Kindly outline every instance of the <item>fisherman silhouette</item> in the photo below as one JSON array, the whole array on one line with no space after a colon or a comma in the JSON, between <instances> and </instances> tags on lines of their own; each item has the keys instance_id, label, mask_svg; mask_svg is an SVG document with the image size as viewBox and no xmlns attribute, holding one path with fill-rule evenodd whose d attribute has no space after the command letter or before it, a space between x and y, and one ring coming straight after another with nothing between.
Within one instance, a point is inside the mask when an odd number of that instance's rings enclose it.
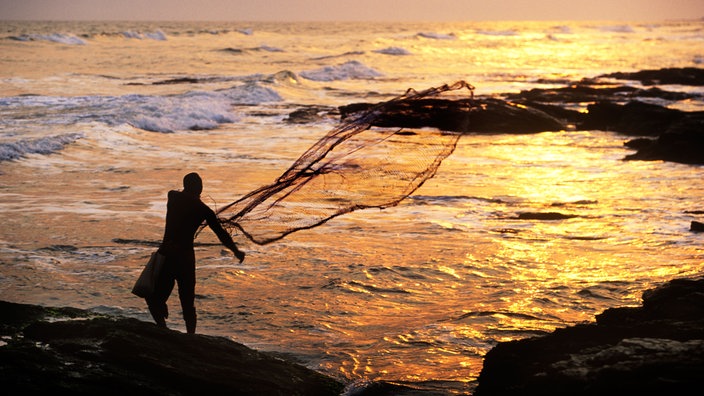
<instances>
[{"instance_id":1,"label":"fisherman silhouette","mask_svg":"<svg viewBox=\"0 0 704 396\"><path fill-rule=\"evenodd\" d=\"M194 302L195 296L195 263L194 240L197 230L205 220L224 246L231 250L241 263L245 259L245 254L237 248L230 235L223 228L214 211L201 201L200 196L202 189L202 180L197 173L188 173L183 180L183 191L169 191L168 198L165 230L163 240L159 250L166 258L164 266L157 280L154 293L146 299L151 314L158 326L165 327L168 316L168 308L166 303L173 289L175 282L178 283L178 293L188 334L195 333L197 318Z\"/></svg>"}]
</instances>

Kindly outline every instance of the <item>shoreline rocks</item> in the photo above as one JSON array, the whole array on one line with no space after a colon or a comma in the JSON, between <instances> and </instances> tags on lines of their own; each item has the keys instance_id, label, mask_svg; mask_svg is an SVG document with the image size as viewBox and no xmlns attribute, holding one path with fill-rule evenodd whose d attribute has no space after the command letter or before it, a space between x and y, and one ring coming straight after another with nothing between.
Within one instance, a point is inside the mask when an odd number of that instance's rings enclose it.
<instances>
[{"instance_id":1,"label":"shoreline rocks","mask_svg":"<svg viewBox=\"0 0 704 396\"><path fill-rule=\"evenodd\" d=\"M483 133L533 133L565 129L564 124L553 116L539 109L520 105L493 98L483 99L464 99L458 100L436 99L423 99L410 102L401 102L389 107L387 112L379 116L373 125L379 127L389 127L410 128L433 127L443 130L466 133L478 132ZM340 115L343 120L351 114L371 108L374 104L364 103L357 103L339 107Z\"/></svg>"},{"instance_id":2,"label":"shoreline rocks","mask_svg":"<svg viewBox=\"0 0 704 396\"><path fill-rule=\"evenodd\" d=\"M92 395L155 394L165 395L226 394L249 395L340 395L346 390L343 383L272 354L259 352L225 338L203 335L188 335L134 319L95 314L75 308L51 308L0 301L0 381L12 395L52 392ZM486 354L474 395L602 395L683 393L699 385L704 377L704 277L696 279L675 279L659 287L644 292L642 307L611 308L596 316L596 322L557 329L551 334L498 344ZM411 390L395 385L380 382L354 391L358 395L417 394Z\"/></svg>"},{"instance_id":3,"label":"shoreline rocks","mask_svg":"<svg viewBox=\"0 0 704 396\"><path fill-rule=\"evenodd\" d=\"M475 396L510 395L567 395L684 394L701 386L704 375L704 278L696 279L677 279L657 288L643 292L643 307L611 308L596 316L596 323L578 325L556 330L548 335L515 341L500 343L486 354Z\"/></svg>"},{"instance_id":4,"label":"shoreline rocks","mask_svg":"<svg viewBox=\"0 0 704 396\"><path fill-rule=\"evenodd\" d=\"M80 395L144 395L148 394L169 395L339 395L345 386L336 380L271 354L259 352L225 338L203 335L189 335L130 318L103 316L72 308L48 308L0 301L0 382L8 395L52 393Z\"/></svg>"},{"instance_id":5,"label":"shoreline rocks","mask_svg":"<svg viewBox=\"0 0 704 396\"><path fill-rule=\"evenodd\" d=\"M691 164L704 164L704 111L688 112L672 109L657 103L690 100L704 100L704 94L668 91L654 86L646 89L624 85L615 85L606 79L640 81L645 85L658 84L677 84L691 86L704 86L704 69L692 68L668 68L657 70L645 70L633 73L615 73L573 83L561 88L537 88L491 98L487 97L455 100L443 99L429 99L400 104L380 117L374 126L408 128L429 127L466 133L533 133L551 131L580 130L598 130L611 131L639 138L626 142L625 147L635 149L636 153L624 156L624 160L659 160ZM350 114L372 107L372 103L356 103L339 107L340 116L342 120ZM586 113L574 110L575 104L586 105Z\"/></svg>"}]
</instances>

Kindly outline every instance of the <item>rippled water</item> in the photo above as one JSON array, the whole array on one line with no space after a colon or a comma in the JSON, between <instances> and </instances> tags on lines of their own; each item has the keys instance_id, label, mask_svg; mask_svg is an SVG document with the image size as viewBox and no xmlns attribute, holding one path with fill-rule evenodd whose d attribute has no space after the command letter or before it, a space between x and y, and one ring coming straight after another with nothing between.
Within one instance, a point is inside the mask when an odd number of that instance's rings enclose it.
<instances>
[{"instance_id":1,"label":"rippled water","mask_svg":"<svg viewBox=\"0 0 704 396\"><path fill-rule=\"evenodd\" d=\"M311 144L336 125L334 115L309 124L286 124L288 113L305 105L324 108L360 101L376 101L402 94L409 87L422 89L465 78L476 86L478 95L557 85L606 72L700 64L704 25L699 21L618 25L599 23L403 24L4 24L0 45L0 298L16 302L74 306L149 319L144 303L128 291L162 232L167 190L179 188L183 174L198 170L205 180L204 200L215 208L275 179ZM241 266L222 250L208 231L199 237L197 281L199 332L229 336L252 347L289 353L309 366L347 381L385 380L448 393L470 393L483 356L496 342L526 337L587 320L609 307L638 304L641 291L669 279L701 273L704 263L703 236L688 231L690 221L701 217L702 167L659 162L624 162L626 136L604 131L569 131L526 135L466 134L435 176L398 207L357 212L262 247L237 239L249 256ZM549 221L519 219L520 213L557 212L570 218ZM663 103L688 110L702 109L702 102ZM183 331L179 312L168 323ZM694 90L671 85L670 90Z\"/></svg>"}]
</instances>

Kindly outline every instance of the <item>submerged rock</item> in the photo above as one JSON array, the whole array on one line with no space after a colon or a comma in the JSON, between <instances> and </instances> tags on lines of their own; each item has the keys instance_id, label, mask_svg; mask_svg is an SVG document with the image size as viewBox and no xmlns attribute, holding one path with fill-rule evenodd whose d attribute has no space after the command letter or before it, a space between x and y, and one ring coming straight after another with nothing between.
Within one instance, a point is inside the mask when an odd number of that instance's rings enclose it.
<instances>
[{"instance_id":1,"label":"submerged rock","mask_svg":"<svg viewBox=\"0 0 704 396\"><path fill-rule=\"evenodd\" d=\"M569 214L565 214L557 212L522 212L515 218L521 220L543 220L547 221L556 220L564 220L579 217L578 215Z\"/></svg>"},{"instance_id":2,"label":"submerged rock","mask_svg":"<svg viewBox=\"0 0 704 396\"><path fill-rule=\"evenodd\" d=\"M329 117L331 113L333 113L335 109L330 107L316 106L306 106L293 111L283 121L290 124L304 124L317 122Z\"/></svg>"},{"instance_id":3,"label":"submerged rock","mask_svg":"<svg viewBox=\"0 0 704 396\"><path fill-rule=\"evenodd\" d=\"M500 343L487 353L475 395L612 395L635 394L684 394L701 386L704 375L704 279L683 279L672 281L660 287L643 293L643 307L611 308L596 317L596 323L579 325L556 330L549 335L516 341Z\"/></svg>"},{"instance_id":4,"label":"submerged rock","mask_svg":"<svg viewBox=\"0 0 704 396\"><path fill-rule=\"evenodd\" d=\"M152 324L128 318L92 315L88 312L70 308L45 308L0 301L0 378L5 394L18 394L134 395L339 395L344 388L343 384L297 364L285 361L278 357L256 351L222 337L191 335L156 327Z\"/></svg>"}]
</instances>

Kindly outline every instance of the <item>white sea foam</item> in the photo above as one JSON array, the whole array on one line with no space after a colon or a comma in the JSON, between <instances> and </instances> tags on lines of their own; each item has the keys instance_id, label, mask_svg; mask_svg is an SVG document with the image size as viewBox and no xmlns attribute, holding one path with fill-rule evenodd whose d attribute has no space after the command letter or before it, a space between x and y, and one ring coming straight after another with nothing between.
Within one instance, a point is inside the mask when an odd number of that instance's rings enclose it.
<instances>
[{"instance_id":1,"label":"white sea foam","mask_svg":"<svg viewBox=\"0 0 704 396\"><path fill-rule=\"evenodd\" d=\"M86 41L72 34L56 33L50 34L25 34L17 36L13 36L10 38L19 41L47 41L70 45L83 45L87 44Z\"/></svg>"},{"instance_id":2,"label":"white sea foam","mask_svg":"<svg viewBox=\"0 0 704 396\"><path fill-rule=\"evenodd\" d=\"M167 41L167 36L163 31L159 30L154 31L150 32L139 32L130 30L122 32L123 37L131 39L150 39L160 41Z\"/></svg>"},{"instance_id":3,"label":"white sea foam","mask_svg":"<svg viewBox=\"0 0 704 396\"><path fill-rule=\"evenodd\" d=\"M163 41L167 40L166 34L161 31L162 30L156 30L158 31L144 33L144 36L150 39L161 41Z\"/></svg>"},{"instance_id":4,"label":"white sea foam","mask_svg":"<svg viewBox=\"0 0 704 396\"><path fill-rule=\"evenodd\" d=\"M498 36L514 36L518 35L518 31L511 29L507 29L509 30L477 30L476 33L481 35Z\"/></svg>"},{"instance_id":5,"label":"white sea foam","mask_svg":"<svg viewBox=\"0 0 704 396\"><path fill-rule=\"evenodd\" d=\"M269 52L284 52L284 50L277 47L270 46L266 45L262 45L258 47L258 49Z\"/></svg>"},{"instance_id":6,"label":"white sea foam","mask_svg":"<svg viewBox=\"0 0 704 396\"><path fill-rule=\"evenodd\" d=\"M162 96L154 95L94 96L64 97L34 96L24 96L0 98L0 105L8 109L34 107L45 123L56 125L70 125L78 123L99 122L112 126L128 124L141 129L156 132L174 132L180 130L199 130L216 128L221 124L234 122L238 119L234 105L255 105L283 100L275 90L251 82L230 88L214 91L193 91L182 94ZM23 155L9 154L19 150L39 150L40 146L32 142L24 142L19 146L3 146L3 158L8 159L18 158ZM49 142L40 142L45 145Z\"/></svg>"},{"instance_id":7,"label":"white sea foam","mask_svg":"<svg viewBox=\"0 0 704 396\"><path fill-rule=\"evenodd\" d=\"M420 32L416 34L418 35L416 36L429 39L444 40L454 40L458 37L453 33L446 34L431 32Z\"/></svg>"},{"instance_id":8,"label":"white sea foam","mask_svg":"<svg viewBox=\"0 0 704 396\"><path fill-rule=\"evenodd\" d=\"M603 32L614 33L633 33L636 31L629 25L613 25L611 26L603 26L599 27L599 30Z\"/></svg>"},{"instance_id":9,"label":"white sea foam","mask_svg":"<svg viewBox=\"0 0 704 396\"><path fill-rule=\"evenodd\" d=\"M374 50L373 52L381 54L390 55L411 55L411 52L403 48L399 47L388 47L382 49Z\"/></svg>"},{"instance_id":10,"label":"white sea foam","mask_svg":"<svg viewBox=\"0 0 704 396\"><path fill-rule=\"evenodd\" d=\"M334 81L354 79L371 79L382 76L383 74L365 65L358 61L349 61L342 64L331 66L326 66L318 69L300 72L299 74L306 79L316 81Z\"/></svg>"},{"instance_id":11,"label":"white sea foam","mask_svg":"<svg viewBox=\"0 0 704 396\"><path fill-rule=\"evenodd\" d=\"M18 141L5 143L0 143L0 162L14 160L24 157L30 154L42 154L46 155L54 153L62 149L66 146L85 136L79 133L51 136L35 139L23 139Z\"/></svg>"},{"instance_id":12,"label":"white sea foam","mask_svg":"<svg viewBox=\"0 0 704 396\"><path fill-rule=\"evenodd\" d=\"M571 27L566 25L556 25L558 26L553 26L549 31L554 34L556 33L563 34L572 34L573 32Z\"/></svg>"},{"instance_id":13,"label":"white sea foam","mask_svg":"<svg viewBox=\"0 0 704 396\"><path fill-rule=\"evenodd\" d=\"M133 96L131 102L128 97L124 97L124 105L113 122L118 123L126 122L138 128L156 132L173 132L179 130L191 130L214 129L220 124L234 122L237 118L231 110L231 106L224 95L210 92L191 92L183 95L169 96Z\"/></svg>"},{"instance_id":14,"label":"white sea foam","mask_svg":"<svg viewBox=\"0 0 704 396\"><path fill-rule=\"evenodd\" d=\"M255 105L264 103L279 102L284 99L273 89L261 86L255 83L248 83L243 85L216 92L223 94L232 104L249 105Z\"/></svg>"}]
</instances>

